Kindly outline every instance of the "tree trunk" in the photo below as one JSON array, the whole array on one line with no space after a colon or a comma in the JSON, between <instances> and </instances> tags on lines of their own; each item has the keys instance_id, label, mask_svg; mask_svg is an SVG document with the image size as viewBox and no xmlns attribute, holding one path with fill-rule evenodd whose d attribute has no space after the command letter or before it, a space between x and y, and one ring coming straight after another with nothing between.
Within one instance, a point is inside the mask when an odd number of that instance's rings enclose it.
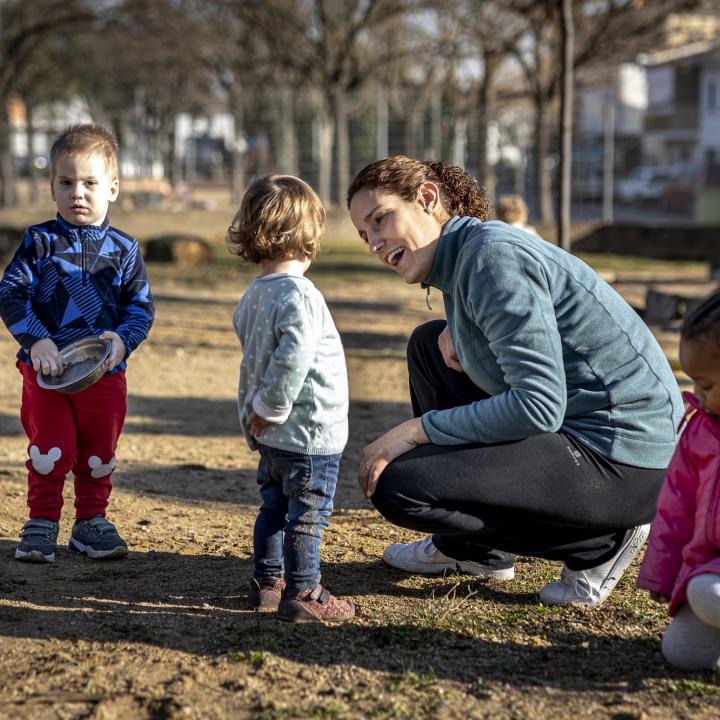
<instances>
[{"instance_id":1,"label":"tree trunk","mask_svg":"<svg viewBox=\"0 0 720 720\"><path fill-rule=\"evenodd\" d=\"M135 173L137 177L147 177L151 175L148 169L149 162L148 160L149 152L146 129L147 129L146 114L146 91L144 87L140 85L136 85L134 89L133 122L133 131L135 139Z\"/></svg>"},{"instance_id":2,"label":"tree trunk","mask_svg":"<svg viewBox=\"0 0 720 720\"><path fill-rule=\"evenodd\" d=\"M376 122L376 154L377 158L384 158L388 156L389 152L389 114L388 91L386 86L381 84L377 89ZM413 126L411 119L415 116L414 110L410 111L407 125ZM407 153L412 157L413 153Z\"/></svg>"},{"instance_id":3,"label":"tree trunk","mask_svg":"<svg viewBox=\"0 0 720 720\"><path fill-rule=\"evenodd\" d=\"M180 162L176 148L177 139L175 114L167 113L163 118L161 129L163 137L163 160L164 174L165 178L173 189L177 186L181 175Z\"/></svg>"},{"instance_id":4,"label":"tree trunk","mask_svg":"<svg viewBox=\"0 0 720 720\"><path fill-rule=\"evenodd\" d=\"M431 130L430 145L425 154L428 159L440 160L442 157L442 93L440 88L435 88L432 93L431 100Z\"/></svg>"},{"instance_id":5,"label":"tree trunk","mask_svg":"<svg viewBox=\"0 0 720 720\"><path fill-rule=\"evenodd\" d=\"M465 165L467 158L467 119L464 115L460 115L454 118L453 125L452 157L451 164L461 167Z\"/></svg>"},{"instance_id":6,"label":"tree trunk","mask_svg":"<svg viewBox=\"0 0 720 720\"><path fill-rule=\"evenodd\" d=\"M321 102L317 117L318 127L318 193L323 203L327 205L331 205L331 188L332 158L334 127L332 118L325 104Z\"/></svg>"},{"instance_id":7,"label":"tree trunk","mask_svg":"<svg viewBox=\"0 0 720 720\"><path fill-rule=\"evenodd\" d=\"M334 110L337 141L336 145L337 153L336 191L338 204L342 206L350 181L350 154L349 125L347 105L344 90L338 87L334 93Z\"/></svg>"},{"instance_id":8,"label":"tree trunk","mask_svg":"<svg viewBox=\"0 0 720 720\"><path fill-rule=\"evenodd\" d=\"M16 205L17 199L15 181L14 162L12 153L11 132L11 128L7 108L7 102L5 98L0 97L0 207L12 207Z\"/></svg>"},{"instance_id":9,"label":"tree trunk","mask_svg":"<svg viewBox=\"0 0 720 720\"><path fill-rule=\"evenodd\" d=\"M231 150L231 195L233 203L238 205L244 192L246 183L245 160L247 145L244 130L244 122L242 102L239 91L234 84L229 90L229 100L230 110L234 120L234 141Z\"/></svg>"},{"instance_id":10,"label":"tree trunk","mask_svg":"<svg viewBox=\"0 0 720 720\"><path fill-rule=\"evenodd\" d=\"M560 0L561 18L562 77L561 98L561 121L560 170L558 194L558 245L568 252L571 250L570 237L570 201L571 179L572 145L573 90L574 31L572 9L572 0Z\"/></svg>"},{"instance_id":11,"label":"tree trunk","mask_svg":"<svg viewBox=\"0 0 720 720\"><path fill-rule=\"evenodd\" d=\"M282 171L288 174L295 175L299 175L298 142L294 123L293 100L293 94L290 88L285 88L282 92Z\"/></svg>"},{"instance_id":12,"label":"tree trunk","mask_svg":"<svg viewBox=\"0 0 720 720\"><path fill-rule=\"evenodd\" d=\"M602 194L603 212L603 222L610 225L613 221L614 160L615 96L611 95L606 99L603 114L603 190Z\"/></svg>"},{"instance_id":13,"label":"tree trunk","mask_svg":"<svg viewBox=\"0 0 720 720\"><path fill-rule=\"evenodd\" d=\"M478 176L485 189L489 200L494 204L496 179L489 158L489 125L495 111L495 97L494 76L498 63L495 53L485 52L484 57L484 73L482 82L480 86L478 120Z\"/></svg>"},{"instance_id":14,"label":"tree trunk","mask_svg":"<svg viewBox=\"0 0 720 720\"><path fill-rule=\"evenodd\" d=\"M550 104L542 93L535 96L536 113L535 132L535 153L536 197L540 218L543 223L553 223L553 212L551 190L552 190L551 177L547 167L549 158L551 126L549 120L549 114Z\"/></svg>"},{"instance_id":15,"label":"tree trunk","mask_svg":"<svg viewBox=\"0 0 720 720\"><path fill-rule=\"evenodd\" d=\"M405 121L404 132L403 150L405 155L412 158L418 158L417 144L418 128L421 127L422 115L414 104L411 110L408 114ZM383 157L378 153L378 157Z\"/></svg>"},{"instance_id":16,"label":"tree trunk","mask_svg":"<svg viewBox=\"0 0 720 720\"><path fill-rule=\"evenodd\" d=\"M29 200L31 204L36 203L40 197L39 179L38 170L35 164L35 141L33 103L26 99L27 147L27 154L29 186Z\"/></svg>"}]
</instances>

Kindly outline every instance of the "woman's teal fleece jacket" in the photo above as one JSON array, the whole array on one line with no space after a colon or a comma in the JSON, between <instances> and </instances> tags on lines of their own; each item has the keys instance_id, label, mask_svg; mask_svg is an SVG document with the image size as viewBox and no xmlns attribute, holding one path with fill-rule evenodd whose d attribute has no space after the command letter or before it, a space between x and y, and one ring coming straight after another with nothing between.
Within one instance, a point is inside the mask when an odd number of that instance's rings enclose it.
<instances>
[{"instance_id":1,"label":"woman's teal fleece jacket","mask_svg":"<svg viewBox=\"0 0 720 720\"><path fill-rule=\"evenodd\" d=\"M423 284L442 290L447 320L460 363L471 380L492 397L453 409L431 411L422 416L422 424L431 442L441 445L513 441L546 432L564 431L613 461L645 468L666 468L674 450L683 404L674 376L658 343L636 312L584 262L559 248L499 221L484 222L471 217L452 217L443 230L431 270Z\"/></svg>"}]
</instances>

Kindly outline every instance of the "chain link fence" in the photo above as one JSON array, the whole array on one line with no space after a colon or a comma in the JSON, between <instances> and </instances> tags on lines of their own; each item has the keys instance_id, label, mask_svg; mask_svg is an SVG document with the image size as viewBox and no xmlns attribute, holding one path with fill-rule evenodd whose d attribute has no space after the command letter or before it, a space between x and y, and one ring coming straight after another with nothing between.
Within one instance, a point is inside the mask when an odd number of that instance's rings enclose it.
<instances>
[{"instance_id":1,"label":"chain link fence","mask_svg":"<svg viewBox=\"0 0 720 720\"><path fill-rule=\"evenodd\" d=\"M574 132L571 188L573 219L616 221L655 220L670 222L720 222L720 158L709 152L698 157L699 113L689 111L663 117L647 113L644 131L632 134L609 131L601 122L592 132ZM222 122L192 119L175 145L176 180L185 183L209 182L228 185L239 166L245 183L256 175L276 171L298 174L318 190L323 162L322 123L315 99L284 94L273 101L245 107L241 127L227 114ZM479 178L482 154L480 120L476 107L462 112L437 92L419 102L416 94L389 98L383 91L349 98L347 121L347 178L338 176L340 166L338 128L334 127L326 198L342 205L348 180L369 162L388 155L403 154L422 159L433 158L460 165ZM510 193L522 195L529 207L531 222L539 217L537 160L531 106L517 112L501 108L489 122L486 150L492 170L491 198ZM167 164L158 149L163 144L149 132L138 132L136 123L123 129L121 147L125 175L167 177ZM35 163L35 174L47 173L47 150L57 128L34 131L35 157L27 151L27 142L16 142L18 174L27 176L29 163ZM544 161L553 204L557 188L558 149L557 128L549 127L549 151Z\"/></svg>"}]
</instances>

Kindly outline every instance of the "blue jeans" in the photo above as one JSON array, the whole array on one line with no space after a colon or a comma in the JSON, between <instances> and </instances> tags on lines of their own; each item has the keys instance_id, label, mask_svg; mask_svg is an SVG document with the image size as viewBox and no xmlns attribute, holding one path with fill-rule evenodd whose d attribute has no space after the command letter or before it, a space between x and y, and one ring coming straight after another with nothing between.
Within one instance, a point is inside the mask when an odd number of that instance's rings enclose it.
<instances>
[{"instance_id":1,"label":"blue jeans","mask_svg":"<svg viewBox=\"0 0 720 720\"><path fill-rule=\"evenodd\" d=\"M261 456L257 473L262 503L254 526L254 577L260 582L284 576L286 581L286 597L293 597L304 590L314 588L320 581L320 547L322 532L328 525L328 518L332 511L341 454L327 455L306 455L257 444Z\"/></svg>"}]
</instances>

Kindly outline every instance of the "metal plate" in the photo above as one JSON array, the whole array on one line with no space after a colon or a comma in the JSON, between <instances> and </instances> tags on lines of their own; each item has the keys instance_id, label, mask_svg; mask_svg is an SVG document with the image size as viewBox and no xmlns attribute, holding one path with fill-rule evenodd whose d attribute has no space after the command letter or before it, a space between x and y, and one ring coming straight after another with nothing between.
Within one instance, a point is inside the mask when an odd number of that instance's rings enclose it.
<instances>
[{"instance_id":1,"label":"metal plate","mask_svg":"<svg viewBox=\"0 0 720 720\"><path fill-rule=\"evenodd\" d=\"M63 372L57 376L45 375L38 371L38 385L43 388L68 393L77 392L88 387L101 378L106 373L103 365L110 353L112 345L110 340L92 336L78 340L59 351L65 366Z\"/></svg>"}]
</instances>

